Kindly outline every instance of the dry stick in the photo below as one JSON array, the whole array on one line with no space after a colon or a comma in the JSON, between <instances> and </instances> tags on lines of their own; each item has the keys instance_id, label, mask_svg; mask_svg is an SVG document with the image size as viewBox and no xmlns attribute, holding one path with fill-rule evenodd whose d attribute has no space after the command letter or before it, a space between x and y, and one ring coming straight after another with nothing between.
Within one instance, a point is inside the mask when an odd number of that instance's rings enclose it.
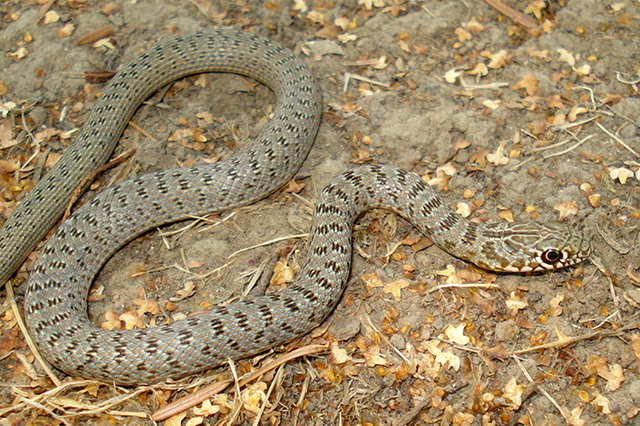
<instances>
[{"instance_id":1,"label":"dry stick","mask_svg":"<svg viewBox=\"0 0 640 426\"><path fill-rule=\"evenodd\" d=\"M16 302L12 286L11 281L7 281L5 286L7 293L7 295L15 317L21 331L29 347L37 361L42 367L53 383L57 386L61 386L61 381L59 380L40 354L27 329L21 316Z\"/></svg>"},{"instance_id":2,"label":"dry stick","mask_svg":"<svg viewBox=\"0 0 640 426\"><path fill-rule=\"evenodd\" d=\"M547 159L553 157L563 155L575 149L591 138L594 135L589 135L584 138L565 150L543 156L543 159Z\"/></svg>"},{"instance_id":3,"label":"dry stick","mask_svg":"<svg viewBox=\"0 0 640 426\"><path fill-rule=\"evenodd\" d=\"M42 405L27 398L20 396L17 397L24 402L26 405L30 405L43 411L50 415L55 419L65 424L66 425L71 426L72 424L67 421L62 417L58 415L57 415L50 409Z\"/></svg>"},{"instance_id":4,"label":"dry stick","mask_svg":"<svg viewBox=\"0 0 640 426\"><path fill-rule=\"evenodd\" d=\"M210 397L222 391L231 384L234 380L228 379L211 384L197 392L182 398L164 407L152 414L151 419L155 421L160 421L190 408L201 403ZM326 349L326 345L309 345L290 352L279 358L270 362L264 366L239 380L237 385L242 386L254 380L261 375L293 359L319 352Z\"/></svg>"},{"instance_id":5,"label":"dry stick","mask_svg":"<svg viewBox=\"0 0 640 426\"><path fill-rule=\"evenodd\" d=\"M297 426L299 414L304 404L304 400L306 396L308 391L308 387L311 379L311 375L309 371L307 371L302 387L293 417L293 426Z\"/></svg>"},{"instance_id":6,"label":"dry stick","mask_svg":"<svg viewBox=\"0 0 640 426\"><path fill-rule=\"evenodd\" d=\"M280 237L271 240L255 245L241 249L235 252L228 256L228 260L236 256L241 253L255 248L272 244L281 241L291 239L304 238L310 235L306 233L304 234L298 234Z\"/></svg>"},{"instance_id":7,"label":"dry stick","mask_svg":"<svg viewBox=\"0 0 640 426\"><path fill-rule=\"evenodd\" d=\"M67 208L63 217L62 221L66 220L70 214L72 207L84 191L84 189L88 183L94 180L97 175L114 166L118 164L133 155L136 151L135 149L123 154L122 154L116 158L88 173L83 179L73 192L72 197L68 204Z\"/></svg>"},{"instance_id":8,"label":"dry stick","mask_svg":"<svg viewBox=\"0 0 640 426\"><path fill-rule=\"evenodd\" d=\"M542 388L543 387L538 386L538 390L552 403L565 419L569 425L569 419L567 415L566 410L562 408L548 392ZM531 377L528 372L521 363L517 356L512 356L530 383L536 383Z\"/></svg>"},{"instance_id":9,"label":"dry stick","mask_svg":"<svg viewBox=\"0 0 640 426\"><path fill-rule=\"evenodd\" d=\"M55 2L57 0L49 0L44 4L43 4L39 10L37 17L37 21L35 22L38 22L43 18L50 8Z\"/></svg>"},{"instance_id":10,"label":"dry stick","mask_svg":"<svg viewBox=\"0 0 640 426\"><path fill-rule=\"evenodd\" d=\"M242 406L242 397L238 378L236 369L234 361L228 358L228 365L233 377L233 381L235 386L235 390L236 396L234 399L234 406L232 414L228 422L229 426L233 425L239 414Z\"/></svg>"},{"instance_id":11,"label":"dry stick","mask_svg":"<svg viewBox=\"0 0 640 426\"><path fill-rule=\"evenodd\" d=\"M602 130L628 150L633 153L636 157L640 157L640 154L639 154L623 141L618 137L614 134L601 125L600 123L596 122L596 125Z\"/></svg>"},{"instance_id":12,"label":"dry stick","mask_svg":"<svg viewBox=\"0 0 640 426\"><path fill-rule=\"evenodd\" d=\"M265 394L265 399L254 421L253 426L258 426L259 424L265 409L267 405L271 394L277 383L281 381L284 365L280 365L266 395Z\"/></svg>"},{"instance_id":13,"label":"dry stick","mask_svg":"<svg viewBox=\"0 0 640 426\"><path fill-rule=\"evenodd\" d=\"M51 148L47 148L43 153L35 167L34 174L32 179L34 183L35 184L36 184L40 181L45 164L48 157L51 151Z\"/></svg>"},{"instance_id":14,"label":"dry stick","mask_svg":"<svg viewBox=\"0 0 640 426\"><path fill-rule=\"evenodd\" d=\"M552 348L560 348L568 346L574 343L595 338L604 337L619 336L623 332L635 329L640 328L640 323L635 324L629 324L614 331L599 331L587 334L588 335L573 337L568 337L565 339L549 343L512 352L513 355L517 355L526 353L535 352L545 349Z\"/></svg>"},{"instance_id":15,"label":"dry stick","mask_svg":"<svg viewBox=\"0 0 640 426\"><path fill-rule=\"evenodd\" d=\"M522 13L517 11L506 5L498 0L485 0L488 4L496 9L501 13L513 20L517 24L521 26L528 32L535 35L540 32L538 24Z\"/></svg>"},{"instance_id":16,"label":"dry stick","mask_svg":"<svg viewBox=\"0 0 640 426\"><path fill-rule=\"evenodd\" d=\"M150 139L154 142L156 142L158 141L140 127L133 122L131 121L130 120L128 124L135 128L136 129L145 136Z\"/></svg>"},{"instance_id":17,"label":"dry stick","mask_svg":"<svg viewBox=\"0 0 640 426\"><path fill-rule=\"evenodd\" d=\"M557 131L566 130L573 127L576 127L594 120L600 117L600 113L603 111L599 111L601 112L591 117L583 120L560 124L558 125L549 127L549 130L553 131Z\"/></svg>"}]
</instances>

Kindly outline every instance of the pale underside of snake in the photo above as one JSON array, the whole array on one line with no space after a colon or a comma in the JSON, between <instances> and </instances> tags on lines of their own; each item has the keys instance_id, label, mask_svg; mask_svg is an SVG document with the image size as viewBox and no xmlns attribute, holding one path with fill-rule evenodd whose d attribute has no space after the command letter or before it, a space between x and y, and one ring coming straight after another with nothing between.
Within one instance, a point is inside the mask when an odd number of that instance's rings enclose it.
<instances>
[{"instance_id":1,"label":"pale underside of snake","mask_svg":"<svg viewBox=\"0 0 640 426\"><path fill-rule=\"evenodd\" d=\"M87 316L87 295L90 285L104 263L122 244L159 225L252 203L277 190L293 176L309 152L317 131L321 114L321 95L310 72L296 55L271 40L233 29L194 34L164 41L137 57L120 71L104 91L73 146L67 150L56 166L21 205L0 233L1 277L6 281L49 227L57 220L72 192L84 175L108 159L127 122L143 100L163 86L188 74L216 71L244 74L263 82L275 92L278 101L268 128L249 150L228 160L211 165L171 170L140 176L103 191L65 221L42 249L30 277L25 302L28 327L48 361L69 374L126 385L149 383L189 375L234 359L246 357L299 337L321 323L338 303L349 276L352 253L351 236L353 223L360 213L370 208L384 208L400 214L447 252L487 269L519 272L565 267L584 260L592 250L584 234L559 224L472 223L451 211L419 176L391 166L365 166L340 175L322 192L316 207L304 266L293 284L280 293L218 307L179 321L147 329L107 331L94 326Z\"/></svg>"}]
</instances>

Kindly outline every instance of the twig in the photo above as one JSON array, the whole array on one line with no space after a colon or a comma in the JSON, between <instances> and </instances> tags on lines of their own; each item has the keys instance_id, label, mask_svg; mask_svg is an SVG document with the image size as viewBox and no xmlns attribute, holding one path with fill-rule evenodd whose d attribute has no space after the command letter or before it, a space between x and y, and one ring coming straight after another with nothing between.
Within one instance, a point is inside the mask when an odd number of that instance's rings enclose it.
<instances>
[{"instance_id":1,"label":"twig","mask_svg":"<svg viewBox=\"0 0 640 426\"><path fill-rule=\"evenodd\" d=\"M7 293L7 298L8 298L14 314L15 318L28 346L36 359L50 379L56 386L61 386L61 381L56 376L49 366L40 354L36 346L28 332L16 303L11 281L7 281L5 286Z\"/></svg>"},{"instance_id":2,"label":"twig","mask_svg":"<svg viewBox=\"0 0 640 426\"><path fill-rule=\"evenodd\" d=\"M569 419L565 410L556 402L554 398L552 398L550 394L542 388L543 387L538 386L538 390L552 403L565 419L569 425ZM512 356L515 361L520 368L523 372L525 376L530 383L535 384L535 382L524 367L516 356Z\"/></svg>"},{"instance_id":3,"label":"twig","mask_svg":"<svg viewBox=\"0 0 640 426\"><path fill-rule=\"evenodd\" d=\"M254 421L253 426L258 426L259 424L265 409L267 405L271 394L277 383L281 381L283 370L284 365L280 365L273 380L272 381L267 393L265 396L265 399Z\"/></svg>"},{"instance_id":4,"label":"twig","mask_svg":"<svg viewBox=\"0 0 640 426\"><path fill-rule=\"evenodd\" d=\"M566 130L573 127L576 127L589 122L592 121L600 116L601 115L597 114L592 117L579 121L578 121L567 123L562 124L549 127L549 130L553 131L557 131Z\"/></svg>"},{"instance_id":5,"label":"twig","mask_svg":"<svg viewBox=\"0 0 640 426\"><path fill-rule=\"evenodd\" d=\"M180 399L164 407L152 414L151 418L155 421L160 421L186 410L200 403L214 395L221 392L231 384L233 380L227 379L212 384L204 388L197 392ZM239 379L238 385L243 386L265 373L293 359L319 352L326 349L326 345L309 345L304 347L297 349L277 359L270 362L259 369Z\"/></svg>"},{"instance_id":6,"label":"twig","mask_svg":"<svg viewBox=\"0 0 640 426\"><path fill-rule=\"evenodd\" d=\"M308 237L309 234L305 233L306 234L298 234L276 238L262 243L241 249L235 252L228 256L229 259L238 255L239 254L252 249L272 244L281 241L291 239L295 239Z\"/></svg>"},{"instance_id":7,"label":"twig","mask_svg":"<svg viewBox=\"0 0 640 426\"><path fill-rule=\"evenodd\" d=\"M633 153L636 157L640 157L640 154L639 154L617 136L608 130L603 126L600 123L596 122L596 125L599 127L612 138L615 140L628 150Z\"/></svg>"},{"instance_id":8,"label":"twig","mask_svg":"<svg viewBox=\"0 0 640 426\"><path fill-rule=\"evenodd\" d=\"M114 166L118 164L133 155L136 151L135 149L123 154L103 165L88 173L77 186L73 192L62 220L64 221L70 215L71 209L75 203L82 194L84 190L89 183L94 180L97 175Z\"/></svg>"},{"instance_id":9,"label":"twig","mask_svg":"<svg viewBox=\"0 0 640 426\"><path fill-rule=\"evenodd\" d=\"M498 0L485 0L489 5L493 7L501 13L513 20L516 24L521 26L528 32L534 35L538 34L540 32L538 24L520 12L517 11L506 5Z\"/></svg>"},{"instance_id":10,"label":"twig","mask_svg":"<svg viewBox=\"0 0 640 426\"><path fill-rule=\"evenodd\" d=\"M575 144L565 150L550 154L547 155L543 157L543 159L547 159L553 157L562 155L567 153L573 150L581 145L592 137L594 135L588 135L588 136L579 141Z\"/></svg>"}]
</instances>

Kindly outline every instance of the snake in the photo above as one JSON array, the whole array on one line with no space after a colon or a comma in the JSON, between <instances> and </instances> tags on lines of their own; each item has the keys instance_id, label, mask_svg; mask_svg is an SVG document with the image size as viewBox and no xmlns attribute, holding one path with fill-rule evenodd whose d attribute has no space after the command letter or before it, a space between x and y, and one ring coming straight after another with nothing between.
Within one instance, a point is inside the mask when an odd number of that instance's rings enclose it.
<instances>
[{"instance_id":1,"label":"snake","mask_svg":"<svg viewBox=\"0 0 640 426\"><path fill-rule=\"evenodd\" d=\"M583 232L558 223L473 222L452 211L420 176L391 165L365 165L337 175L318 197L310 230L305 263L294 282L281 292L215 306L187 318L152 327L128 330L106 330L95 326L87 314L89 286L106 261L125 243L161 225L250 204L279 189L294 176L314 143L322 113L322 95L317 83L304 61L283 45L264 37L233 28L194 33L159 42L122 67L101 94L74 143L66 149L60 160L19 206L0 232L1 279L7 280L56 220L85 175L107 161L132 115L146 98L180 77L205 72L228 72L247 76L267 85L276 95L275 109L267 127L246 151L214 164L158 171L133 178L106 189L80 207L59 226L40 251L28 279L24 303L27 328L47 361L67 374L123 385L149 384L191 375L236 359L249 357L301 337L323 322L338 303L347 285L352 259L352 233L355 220L364 211L379 207L400 214L441 248L455 256L489 270L515 272L546 270L572 266L591 254L591 241Z\"/></svg>"}]
</instances>

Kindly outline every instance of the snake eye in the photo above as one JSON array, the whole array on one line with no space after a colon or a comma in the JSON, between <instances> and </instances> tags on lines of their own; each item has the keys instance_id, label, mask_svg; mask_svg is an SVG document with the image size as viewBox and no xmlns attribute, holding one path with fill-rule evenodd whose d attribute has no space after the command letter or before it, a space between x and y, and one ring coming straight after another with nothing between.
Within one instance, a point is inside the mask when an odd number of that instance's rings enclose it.
<instances>
[{"instance_id":1,"label":"snake eye","mask_svg":"<svg viewBox=\"0 0 640 426\"><path fill-rule=\"evenodd\" d=\"M548 264L552 265L556 263L561 260L562 260L562 253L559 251L555 249L548 249L542 253L541 257L542 261Z\"/></svg>"}]
</instances>

